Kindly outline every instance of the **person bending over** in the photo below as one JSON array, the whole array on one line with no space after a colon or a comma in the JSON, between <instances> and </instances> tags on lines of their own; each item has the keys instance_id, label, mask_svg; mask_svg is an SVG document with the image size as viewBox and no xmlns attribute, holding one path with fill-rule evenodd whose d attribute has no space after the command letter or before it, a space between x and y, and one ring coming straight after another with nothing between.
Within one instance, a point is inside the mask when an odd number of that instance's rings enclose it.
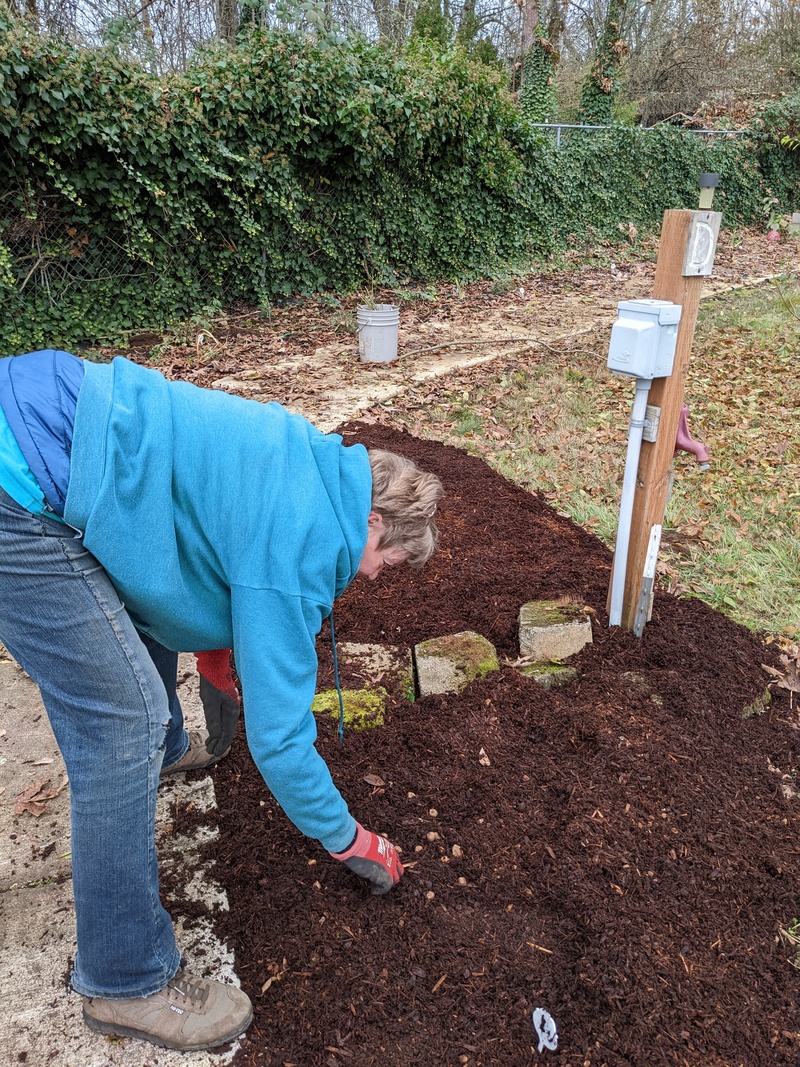
<instances>
[{"instance_id":1,"label":"person bending over","mask_svg":"<svg viewBox=\"0 0 800 1067\"><path fill-rule=\"evenodd\" d=\"M316 636L338 597L359 572L374 580L384 566L424 564L436 546L435 510L443 492L440 480L400 456L345 443L275 403L263 404L167 379L122 357L100 365L54 349L0 359L0 639L38 686L69 775L77 949L71 979L89 1028L183 1050L212 1048L243 1034L252 1019L251 1001L239 987L193 975L182 962L170 917L161 904L154 837L156 792L162 774L210 765L229 748L238 712L224 650L233 649L242 690L247 743L267 786L295 826L383 893L404 873L393 844L363 828L348 809L315 745ZM178 650L200 653L201 688L209 730L186 733L176 690Z\"/></svg>"}]
</instances>

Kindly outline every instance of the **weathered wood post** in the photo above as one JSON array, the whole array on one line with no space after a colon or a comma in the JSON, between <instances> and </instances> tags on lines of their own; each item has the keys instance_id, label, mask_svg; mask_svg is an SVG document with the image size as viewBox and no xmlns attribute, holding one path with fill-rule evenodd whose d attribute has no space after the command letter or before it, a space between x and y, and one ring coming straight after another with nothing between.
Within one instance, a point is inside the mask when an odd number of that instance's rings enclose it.
<instances>
[{"instance_id":1,"label":"weathered wood post","mask_svg":"<svg viewBox=\"0 0 800 1067\"><path fill-rule=\"evenodd\" d=\"M642 442L633 507L624 589L621 626L640 637L650 613L656 562L669 490L679 419L684 397L686 375L695 331L703 278L712 273L716 244L722 216L709 210L668 210L664 216L652 297L667 300L682 306L672 374L668 377L653 379L648 400L648 419L658 424L655 440L646 439ZM704 173L701 177L701 203L710 206L717 175Z\"/></svg>"}]
</instances>

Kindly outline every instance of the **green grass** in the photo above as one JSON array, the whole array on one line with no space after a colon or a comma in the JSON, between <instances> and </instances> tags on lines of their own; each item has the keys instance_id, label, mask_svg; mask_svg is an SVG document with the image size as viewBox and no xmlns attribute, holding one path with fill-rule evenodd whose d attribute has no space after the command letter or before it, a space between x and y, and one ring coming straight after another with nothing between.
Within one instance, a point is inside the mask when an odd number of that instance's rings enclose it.
<instances>
[{"instance_id":1,"label":"green grass","mask_svg":"<svg viewBox=\"0 0 800 1067\"><path fill-rule=\"evenodd\" d=\"M786 277L756 290L733 292L702 303L686 386L690 432L711 450L711 469L701 473L693 456L681 452L675 460L673 489L667 506L659 568L661 584L675 593L695 595L753 630L796 638L800 632L800 283ZM449 441L478 454L511 480L542 493L556 509L591 530L612 548L615 538L633 387L631 381L614 376L606 369L607 337L597 335L597 351L532 352L458 374L427 396L411 394L401 415L417 433Z\"/></svg>"}]
</instances>

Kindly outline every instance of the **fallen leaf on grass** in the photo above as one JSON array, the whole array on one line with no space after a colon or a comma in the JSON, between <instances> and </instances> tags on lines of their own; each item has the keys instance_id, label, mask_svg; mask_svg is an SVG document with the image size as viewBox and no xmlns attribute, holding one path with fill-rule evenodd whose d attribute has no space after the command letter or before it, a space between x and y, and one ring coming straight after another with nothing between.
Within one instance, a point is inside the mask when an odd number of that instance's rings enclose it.
<instances>
[{"instance_id":1,"label":"fallen leaf on grass","mask_svg":"<svg viewBox=\"0 0 800 1067\"><path fill-rule=\"evenodd\" d=\"M68 783L66 776L60 786L53 787L49 778L44 778L33 784L17 796L14 808L14 813L20 815L27 812L37 818L50 811L45 802L58 796Z\"/></svg>"}]
</instances>

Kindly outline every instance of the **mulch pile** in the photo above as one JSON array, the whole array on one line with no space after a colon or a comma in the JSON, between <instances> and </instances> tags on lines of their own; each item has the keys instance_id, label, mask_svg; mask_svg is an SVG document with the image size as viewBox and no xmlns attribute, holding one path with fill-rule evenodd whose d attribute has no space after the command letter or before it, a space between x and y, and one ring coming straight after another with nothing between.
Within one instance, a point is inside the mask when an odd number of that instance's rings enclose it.
<instances>
[{"instance_id":1,"label":"mulch pile","mask_svg":"<svg viewBox=\"0 0 800 1067\"><path fill-rule=\"evenodd\" d=\"M215 930L235 951L237 973L255 1005L255 1020L234 1060L235 1067L514 1067L536 1063L580 1067L779 1067L800 1061L800 978L780 929L800 917L798 801L788 798L800 741L798 714L779 690L763 715L742 715L764 692L773 655L757 638L698 601L659 593L642 640L607 626L605 604L612 557L594 537L462 451L382 426L352 424L345 438L404 453L440 475L448 492L440 511L441 547L424 570L389 569L375 582L355 581L335 607L336 640L409 646L431 637L473 629L493 642L505 666L459 695L392 702L385 726L337 738L334 719L320 719L319 748L358 820L399 844L408 873L392 894L373 897L358 879L294 829L269 795L239 735L230 756L214 769L220 834L214 846L215 875L227 892L231 911L214 914ZM580 679L550 692L516 671L518 607L528 600L565 596L580 599L590 611L595 641L574 658ZM544 1008L559 1027L557 1049L542 1048L531 1016ZM328 627L319 638L321 688L331 684Z\"/></svg>"}]
</instances>

